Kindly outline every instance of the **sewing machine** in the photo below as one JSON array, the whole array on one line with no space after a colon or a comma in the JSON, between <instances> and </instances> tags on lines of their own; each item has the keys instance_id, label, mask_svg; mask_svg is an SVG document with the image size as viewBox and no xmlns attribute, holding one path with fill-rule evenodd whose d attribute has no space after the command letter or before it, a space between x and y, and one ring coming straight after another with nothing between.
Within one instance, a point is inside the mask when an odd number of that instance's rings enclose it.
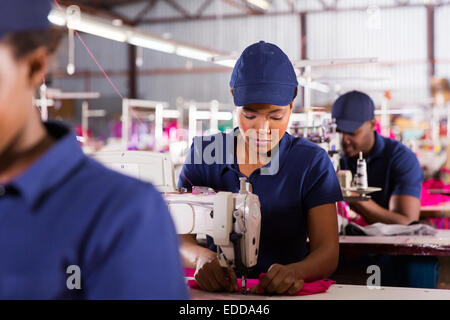
<instances>
[{"instance_id":1,"label":"sewing machine","mask_svg":"<svg viewBox=\"0 0 450 320\"><path fill-rule=\"evenodd\" d=\"M340 138L339 134L336 130L336 124L334 119L323 119L321 125L311 126L304 126L297 122L293 122L290 127L289 130L292 135L296 137L302 137L316 144L326 150L329 156L334 168L336 172L339 170L340 153L341 147Z\"/></svg>"},{"instance_id":2,"label":"sewing machine","mask_svg":"<svg viewBox=\"0 0 450 320\"><path fill-rule=\"evenodd\" d=\"M246 280L250 269L256 265L258 257L261 219L260 204L258 197L252 193L251 186L244 178L240 178L240 188L239 193L223 192L216 192L210 188L200 187L194 187L191 193L183 192L175 188L173 166L168 156L164 154L144 151L107 151L94 153L92 157L112 169L133 177L150 182L161 192L168 206L178 234L202 234L210 236L217 247L218 259L222 267L232 267L242 278L242 293L247 293Z\"/></svg>"}]
</instances>

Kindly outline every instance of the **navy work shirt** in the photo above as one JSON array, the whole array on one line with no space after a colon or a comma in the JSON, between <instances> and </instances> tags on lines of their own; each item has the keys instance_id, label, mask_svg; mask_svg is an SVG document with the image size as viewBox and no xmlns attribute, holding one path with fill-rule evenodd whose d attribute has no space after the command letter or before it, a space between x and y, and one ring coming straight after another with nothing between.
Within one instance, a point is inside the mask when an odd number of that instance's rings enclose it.
<instances>
[{"instance_id":1,"label":"navy work shirt","mask_svg":"<svg viewBox=\"0 0 450 320\"><path fill-rule=\"evenodd\" d=\"M0 299L188 299L188 293L185 285L178 247L178 238L166 205L158 191L149 184L117 173L106 168L83 153L74 135L65 127L56 123L46 123L47 130L57 141L49 150L21 175L5 186L0 186ZM75 288L79 278L82 289Z\"/></svg>"},{"instance_id":2,"label":"navy work shirt","mask_svg":"<svg viewBox=\"0 0 450 320\"><path fill-rule=\"evenodd\" d=\"M383 190L371 194L371 198L382 207L389 209L389 200L392 195L408 195L416 197L420 199L423 177L423 173L417 158L411 150L398 141L383 137L374 131L375 139L375 143L366 160L367 166L368 185L371 187L379 187ZM340 162L340 169L345 170L351 170L354 176L356 172L356 159L349 158L342 156Z\"/></svg>"},{"instance_id":3,"label":"navy work shirt","mask_svg":"<svg viewBox=\"0 0 450 320\"><path fill-rule=\"evenodd\" d=\"M259 198L261 205L262 225L261 223L260 247L257 265L251 275L256 276L261 272L266 272L271 265L276 263L285 265L303 260L308 253L306 240L307 236L307 212L313 207L342 200L342 195L337 177L326 151L314 144L302 138L297 138L285 133L279 143L278 158L278 166L274 164L277 158L276 152L272 156L272 161L262 168L254 171L247 180L252 185L253 191ZM195 138L179 178L178 187L206 186L218 191L227 191L237 193L240 185L238 177L246 177L239 171L235 151L235 135L240 133L237 128L227 134L221 133L211 136ZM211 250L217 250L209 238L208 245ZM213 164L208 154L213 155L217 161ZM262 175L262 169L268 171Z\"/></svg>"}]
</instances>

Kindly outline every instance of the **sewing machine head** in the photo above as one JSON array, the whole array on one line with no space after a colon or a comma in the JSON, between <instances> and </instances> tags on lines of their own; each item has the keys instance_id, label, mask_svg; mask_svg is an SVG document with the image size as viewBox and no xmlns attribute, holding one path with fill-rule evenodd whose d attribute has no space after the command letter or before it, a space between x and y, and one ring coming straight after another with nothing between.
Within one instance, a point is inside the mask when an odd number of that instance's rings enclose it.
<instances>
[{"instance_id":1,"label":"sewing machine head","mask_svg":"<svg viewBox=\"0 0 450 320\"><path fill-rule=\"evenodd\" d=\"M175 187L173 166L169 158L165 154L142 151L128 151L114 152L100 152L93 155L96 159L115 170L153 183L162 193L167 203L178 234L201 234L210 236L216 245L219 262L224 267L232 267L242 278L243 293L246 293L246 279L250 269L256 265L258 258L261 218L260 203L257 195L252 193L251 186L244 178L240 178L240 188L239 193L223 192L216 192L210 188L194 187L192 193L179 192Z\"/></svg>"},{"instance_id":2,"label":"sewing machine head","mask_svg":"<svg viewBox=\"0 0 450 320\"><path fill-rule=\"evenodd\" d=\"M218 259L222 267L232 267L242 278L242 291L246 294L246 279L250 269L256 265L258 258L261 218L259 198L251 192L251 185L241 178L241 187L239 193L223 192L202 194L182 193L177 194L169 193L164 195L176 227L179 234L193 234L202 233L211 236L217 248Z\"/></svg>"}]
</instances>

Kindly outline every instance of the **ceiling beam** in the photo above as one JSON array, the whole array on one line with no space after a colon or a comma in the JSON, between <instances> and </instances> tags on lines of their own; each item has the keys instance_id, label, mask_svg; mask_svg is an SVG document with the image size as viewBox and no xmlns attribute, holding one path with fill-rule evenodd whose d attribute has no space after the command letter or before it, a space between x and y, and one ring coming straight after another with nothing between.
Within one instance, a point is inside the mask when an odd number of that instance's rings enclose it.
<instances>
[{"instance_id":1,"label":"ceiling beam","mask_svg":"<svg viewBox=\"0 0 450 320\"><path fill-rule=\"evenodd\" d=\"M191 16L190 12L189 12L174 0L165 0L166 3L178 12L184 17L186 18L190 18Z\"/></svg>"},{"instance_id":2,"label":"ceiling beam","mask_svg":"<svg viewBox=\"0 0 450 320\"><path fill-rule=\"evenodd\" d=\"M318 1L322 6L323 10L328 10L328 6L324 0L318 0Z\"/></svg>"},{"instance_id":3,"label":"ceiling beam","mask_svg":"<svg viewBox=\"0 0 450 320\"><path fill-rule=\"evenodd\" d=\"M332 4L328 3L324 0L318 0L322 6L324 11L335 10L337 9L338 1L339 0L333 0L333 2Z\"/></svg>"},{"instance_id":4,"label":"ceiling beam","mask_svg":"<svg viewBox=\"0 0 450 320\"><path fill-rule=\"evenodd\" d=\"M205 0L203 4L200 6L195 15L197 16L201 16L203 13L210 5L214 0Z\"/></svg>"},{"instance_id":5,"label":"ceiling beam","mask_svg":"<svg viewBox=\"0 0 450 320\"><path fill-rule=\"evenodd\" d=\"M395 3L398 5L402 6L406 6L410 4L410 1L408 0L395 0Z\"/></svg>"},{"instance_id":6,"label":"ceiling beam","mask_svg":"<svg viewBox=\"0 0 450 320\"><path fill-rule=\"evenodd\" d=\"M123 23L128 25L132 25L133 21L126 17L122 15L115 13L114 12L96 7L89 6L82 4L78 1L62 0L58 0L58 3L63 6L68 7L72 5L75 5L79 7L81 11L82 12L98 16L101 16L110 19L118 19L122 20Z\"/></svg>"},{"instance_id":7,"label":"ceiling beam","mask_svg":"<svg viewBox=\"0 0 450 320\"><path fill-rule=\"evenodd\" d=\"M122 0L108 1L104 1L104 0L102 1L103 5L101 5L105 8L113 8L113 7L125 5L139 3L139 2L143 2L146 0Z\"/></svg>"},{"instance_id":8,"label":"ceiling beam","mask_svg":"<svg viewBox=\"0 0 450 320\"><path fill-rule=\"evenodd\" d=\"M285 2L288 6L291 12L294 12L295 11L295 7L293 1L294 0L285 0Z\"/></svg>"},{"instance_id":9,"label":"ceiling beam","mask_svg":"<svg viewBox=\"0 0 450 320\"><path fill-rule=\"evenodd\" d=\"M193 16L189 18L179 17L163 17L159 18L143 19L141 23L144 24L155 24L172 23L181 22L204 21L210 20L233 19L240 19L248 17L250 13L233 13L231 14L225 14L220 16L220 17L214 14L208 15L204 15L196 17ZM264 13L259 15L266 16L278 16L298 14L306 13L307 14L313 14L322 13L326 10L320 9L311 9L309 10L297 10L293 12L289 10L279 11L273 11ZM367 12L367 6L360 6L358 7L352 7L338 8L334 9L332 8L327 10L332 10L335 12ZM389 9L405 8L405 5L380 5L378 8L382 10ZM417 3L412 3L406 6L408 8L424 8L431 5L428 5ZM448 2L441 3L431 6L446 6L450 5L450 1ZM228 0L219 0L222 1L230 1ZM252 13L254 15L258 13Z\"/></svg>"},{"instance_id":10,"label":"ceiling beam","mask_svg":"<svg viewBox=\"0 0 450 320\"><path fill-rule=\"evenodd\" d=\"M153 9L157 2L157 0L149 0L146 6L137 14L133 20L133 25L138 25L143 18L144 18L147 13Z\"/></svg>"},{"instance_id":11,"label":"ceiling beam","mask_svg":"<svg viewBox=\"0 0 450 320\"><path fill-rule=\"evenodd\" d=\"M236 8L244 11L248 13L249 14L253 14L257 13L248 6L240 2L233 0L219 0L227 4Z\"/></svg>"}]
</instances>

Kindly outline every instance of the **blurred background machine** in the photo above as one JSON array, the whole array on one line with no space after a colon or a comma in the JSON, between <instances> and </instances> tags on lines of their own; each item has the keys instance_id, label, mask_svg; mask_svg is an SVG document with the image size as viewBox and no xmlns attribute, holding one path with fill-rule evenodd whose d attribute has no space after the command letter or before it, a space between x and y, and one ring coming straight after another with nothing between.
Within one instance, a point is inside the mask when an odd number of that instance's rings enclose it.
<instances>
[{"instance_id":1,"label":"blurred background machine","mask_svg":"<svg viewBox=\"0 0 450 320\"><path fill-rule=\"evenodd\" d=\"M293 121L289 127L289 131L293 136L298 137L302 137L318 145L327 151L336 173L339 169L339 162L340 156L339 154L341 149L340 134L336 130L336 125L335 120L327 116L318 119L321 123L311 126L305 126L299 121Z\"/></svg>"}]
</instances>

